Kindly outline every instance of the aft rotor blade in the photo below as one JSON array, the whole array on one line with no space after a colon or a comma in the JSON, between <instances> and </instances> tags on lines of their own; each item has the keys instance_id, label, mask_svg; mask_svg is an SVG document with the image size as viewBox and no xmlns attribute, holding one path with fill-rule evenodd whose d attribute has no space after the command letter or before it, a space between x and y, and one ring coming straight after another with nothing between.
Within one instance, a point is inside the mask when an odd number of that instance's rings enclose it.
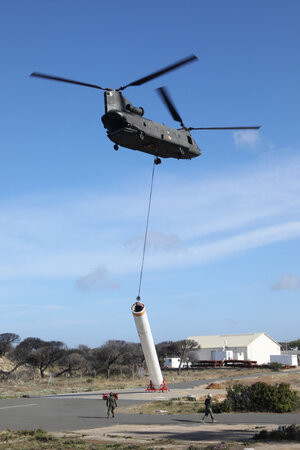
<instances>
[{"instance_id":1,"label":"aft rotor blade","mask_svg":"<svg viewBox=\"0 0 300 450\"><path fill-rule=\"evenodd\" d=\"M109 90L107 89L97 85L86 83L78 81L72 80L65 78L49 75L37 72L33 72L30 76L41 78L68 83L78 85L89 87L102 90Z\"/></svg>"},{"instance_id":2,"label":"aft rotor blade","mask_svg":"<svg viewBox=\"0 0 300 450\"><path fill-rule=\"evenodd\" d=\"M161 87L157 89L162 99L166 105L170 112L174 120L179 122L180 123L182 127L184 127L182 119L174 105L165 87Z\"/></svg>"},{"instance_id":3,"label":"aft rotor blade","mask_svg":"<svg viewBox=\"0 0 300 450\"><path fill-rule=\"evenodd\" d=\"M121 87L119 90L123 90L131 86L137 86L141 85L145 83L166 73L176 69L184 65L197 60L199 59L194 55L192 55L188 57L173 64L153 73L149 75L139 79L126 85Z\"/></svg>"},{"instance_id":4,"label":"aft rotor blade","mask_svg":"<svg viewBox=\"0 0 300 450\"><path fill-rule=\"evenodd\" d=\"M194 127L191 127L187 128L191 131L192 130L256 130L262 128L259 126L240 126L238 127L202 127L198 128Z\"/></svg>"}]
</instances>

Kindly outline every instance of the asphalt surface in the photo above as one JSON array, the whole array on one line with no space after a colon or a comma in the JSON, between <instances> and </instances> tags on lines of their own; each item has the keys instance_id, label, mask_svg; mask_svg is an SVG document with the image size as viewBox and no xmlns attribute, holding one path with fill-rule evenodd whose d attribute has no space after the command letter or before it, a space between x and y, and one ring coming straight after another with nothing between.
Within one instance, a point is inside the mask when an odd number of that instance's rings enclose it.
<instances>
[{"instance_id":1,"label":"asphalt surface","mask_svg":"<svg viewBox=\"0 0 300 450\"><path fill-rule=\"evenodd\" d=\"M48 431L70 431L108 427L114 424L125 425L175 425L187 427L194 427L199 424L200 418L199 414L171 415L159 414L155 415L119 413L117 408L115 418L107 420L106 415L106 405L101 392L94 392L90 393L78 393L50 396L8 399L0 401L0 430L10 429L34 429L41 428ZM214 379L175 383L170 384L171 391L164 393L145 393L145 389L129 389L120 391L119 396L118 407L126 407L144 402L193 395L197 397L205 396L207 392L201 384L206 385L215 381L220 381L220 377ZM300 424L300 413L277 414L261 413L236 413L215 415L216 420L221 424ZM253 375L240 376L225 378L228 379L253 377ZM209 391L213 396L221 391L214 391Z\"/></svg>"},{"instance_id":2,"label":"asphalt surface","mask_svg":"<svg viewBox=\"0 0 300 450\"><path fill-rule=\"evenodd\" d=\"M155 415L119 413L117 408L115 419L106 419L106 403L102 399L102 395L94 393L76 394L60 396L8 399L0 401L0 429L4 430L8 428L15 429L34 429L41 428L48 431L71 431L106 427L114 424L151 425L181 425L187 427L196 425L200 420L200 414L178 415L169 415L161 414ZM216 420L221 424L300 424L300 413L275 414L263 413L235 413L233 414L223 414L215 415ZM143 390L132 390L121 393L118 403L118 407L128 406L151 400L164 398L164 394L157 393L153 394L145 394ZM182 390L174 389L165 398L170 395L174 397L182 395ZM135 397L131 401L130 396Z\"/></svg>"}]
</instances>

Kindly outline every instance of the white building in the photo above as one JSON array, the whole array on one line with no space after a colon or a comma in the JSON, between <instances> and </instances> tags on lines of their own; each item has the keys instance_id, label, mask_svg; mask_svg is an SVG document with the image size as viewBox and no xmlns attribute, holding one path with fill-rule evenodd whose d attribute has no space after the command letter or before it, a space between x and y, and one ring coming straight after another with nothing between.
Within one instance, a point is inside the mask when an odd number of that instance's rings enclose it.
<instances>
[{"instance_id":1,"label":"white building","mask_svg":"<svg viewBox=\"0 0 300 450\"><path fill-rule=\"evenodd\" d=\"M180 358L176 357L171 358L167 357L165 358L164 359L164 363L163 367L166 368L178 368L180 363Z\"/></svg>"},{"instance_id":2,"label":"white building","mask_svg":"<svg viewBox=\"0 0 300 450\"><path fill-rule=\"evenodd\" d=\"M250 333L248 334L222 335L200 336L191 336L186 339L197 341L199 348L195 350L192 350L189 354L191 361L209 360L213 360L216 352L223 350L233 352L233 359L242 360L248 360L255 361L259 364L265 364L270 362L270 355L281 355L280 345L265 333Z\"/></svg>"},{"instance_id":3,"label":"white building","mask_svg":"<svg viewBox=\"0 0 300 450\"><path fill-rule=\"evenodd\" d=\"M163 368L167 369L168 368L179 368L180 362L180 358L176 357L168 357L164 358L164 363ZM190 367L192 363L188 362L183 362L181 367L183 368Z\"/></svg>"}]
</instances>

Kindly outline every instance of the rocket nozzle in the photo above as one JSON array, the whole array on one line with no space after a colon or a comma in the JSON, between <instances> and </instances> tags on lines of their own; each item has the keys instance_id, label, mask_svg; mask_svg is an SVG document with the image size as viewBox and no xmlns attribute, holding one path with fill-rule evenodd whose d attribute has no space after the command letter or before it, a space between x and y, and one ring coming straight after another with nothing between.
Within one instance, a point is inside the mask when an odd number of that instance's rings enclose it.
<instances>
[{"instance_id":1,"label":"rocket nozzle","mask_svg":"<svg viewBox=\"0 0 300 450\"><path fill-rule=\"evenodd\" d=\"M139 301L138 301L134 303L131 308L133 314L135 315L139 315L145 311L145 307L144 304Z\"/></svg>"}]
</instances>

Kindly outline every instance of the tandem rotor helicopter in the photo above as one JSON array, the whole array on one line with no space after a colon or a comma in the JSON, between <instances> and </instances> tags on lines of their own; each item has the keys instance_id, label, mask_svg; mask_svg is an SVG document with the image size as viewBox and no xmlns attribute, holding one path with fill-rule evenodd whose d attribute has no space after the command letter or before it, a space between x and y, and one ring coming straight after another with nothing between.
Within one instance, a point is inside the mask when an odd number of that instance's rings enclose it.
<instances>
[{"instance_id":1,"label":"tandem rotor helicopter","mask_svg":"<svg viewBox=\"0 0 300 450\"><path fill-rule=\"evenodd\" d=\"M191 159L200 155L201 152L191 135L191 130L234 130L259 129L259 126L217 127L206 127L198 128L185 126L182 119L174 105L165 87L158 88L158 91L174 120L180 123L181 128L175 129L153 121L144 117L144 109L141 107L135 107L121 92L131 86L139 86L166 73L174 70L188 63L199 60L194 54L186 58L153 73L128 84L117 89L106 88L96 85L41 73L37 72L33 72L30 76L52 80L104 90L105 109L105 113L102 117L103 126L107 129L107 137L115 144L113 149L118 150L120 146L131 149L154 155L156 157L154 161L156 165L160 164L162 158Z\"/></svg>"}]
</instances>

